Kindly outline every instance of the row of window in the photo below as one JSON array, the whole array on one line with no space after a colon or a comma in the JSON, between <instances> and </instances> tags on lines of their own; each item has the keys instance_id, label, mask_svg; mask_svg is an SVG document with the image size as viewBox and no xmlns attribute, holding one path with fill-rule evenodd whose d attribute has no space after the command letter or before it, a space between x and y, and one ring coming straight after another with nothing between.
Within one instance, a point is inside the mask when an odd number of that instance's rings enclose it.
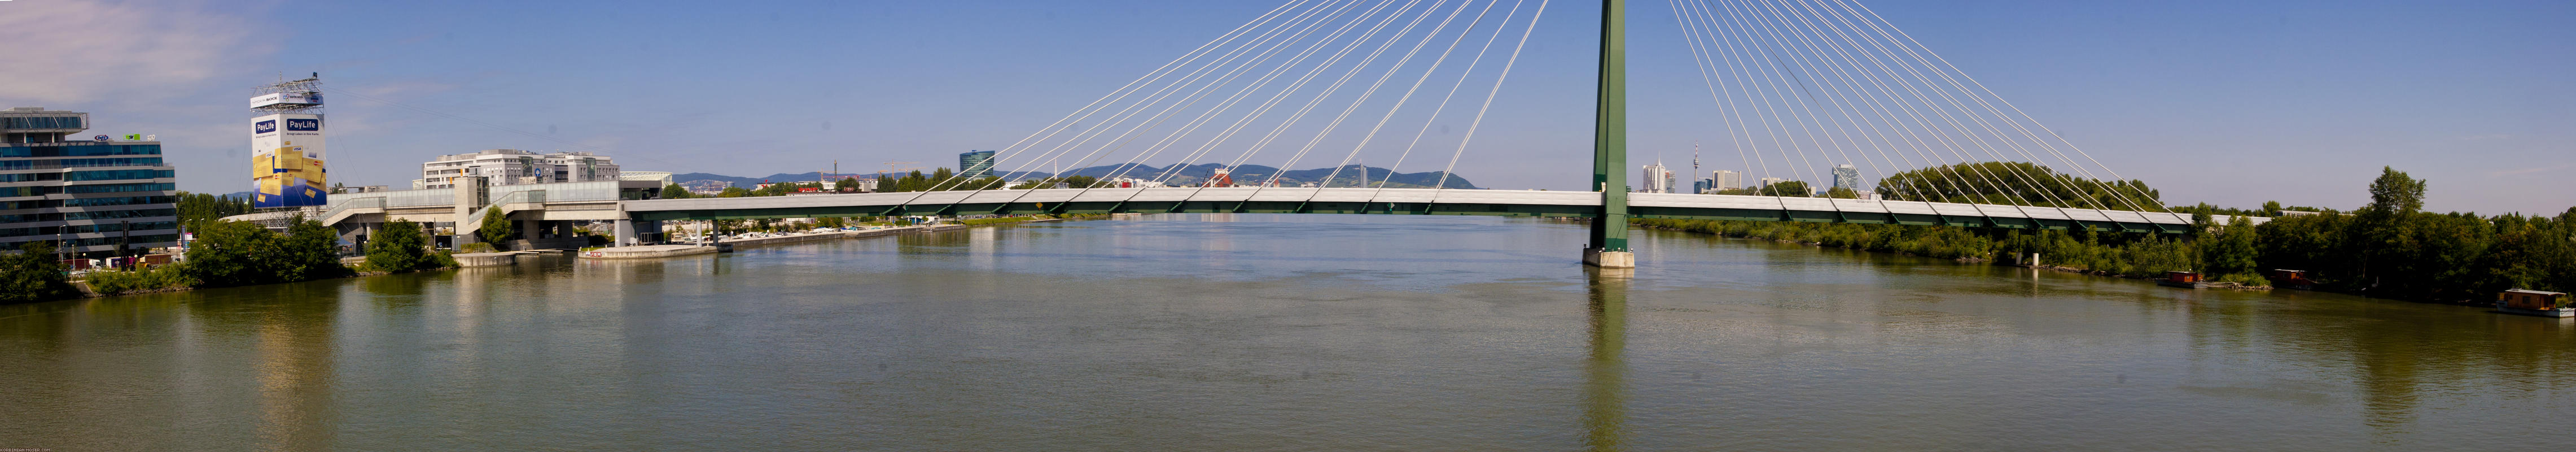
<instances>
[{"instance_id":1,"label":"row of window","mask_svg":"<svg viewBox=\"0 0 2576 452\"><path fill-rule=\"evenodd\" d=\"M133 197L110 197L49 200L0 201L0 210L64 207L93 207L175 203L175 196L135 196Z\"/></svg>"},{"instance_id":2,"label":"row of window","mask_svg":"<svg viewBox=\"0 0 2576 452\"><path fill-rule=\"evenodd\" d=\"M173 170L141 170L110 170L76 171L61 173L40 173L0 174L0 182L21 182L62 180L81 181L169 178L173 177Z\"/></svg>"},{"instance_id":3,"label":"row of window","mask_svg":"<svg viewBox=\"0 0 2576 452\"><path fill-rule=\"evenodd\" d=\"M178 242L178 236L171 234L160 234L156 235L139 235L128 238L124 237L111 237L64 240L65 244L57 244L58 247L65 246L112 246L122 244L133 244L140 247L146 244ZM8 243L5 248L16 249L18 243ZM33 242L55 243L55 240L37 240Z\"/></svg>"},{"instance_id":4,"label":"row of window","mask_svg":"<svg viewBox=\"0 0 2576 452\"><path fill-rule=\"evenodd\" d=\"M87 193L110 193L164 191L175 190L175 183L134 183L132 184L111 184L60 186L7 187L0 187L0 197L10 197L33 196L66 193L80 194Z\"/></svg>"},{"instance_id":5,"label":"row of window","mask_svg":"<svg viewBox=\"0 0 2576 452\"><path fill-rule=\"evenodd\" d=\"M0 157L64 157L126 155L162 155L161 145L154 144L136 145L117 145L113 144L81 145L75 144L60 146L12 146L0 147Z\"/></svg>"},{"instance_id":6,"label":"row of window","mask_svg":"<svg viewBox=\"0 0 2576 452\"><path fill-rule=\"evenodd\" d=\"M177 229L177 223L172 221L146 222L126 224L121 223L88 225L30 227L16 228L0 228L0 237L45 236L90 233L106 233L121 232L129 229L137 231L173 229Z\"/></svg>"},{"instance_id":7,"label":"row of window","mask_svg":"<svg viewBox=\"0 0 2576 452\"><path fill-rule=\"evenodd\" d=\"M129 157L127 158L97 158L77 159L0 161L0 170L22 170L44 168L67 168L123 166L159 166L163 164L163 159L158 157Z\"/></svg>"},{"instance_id":8,"label":"row of window","mask_svg":"<svg viewBox=\"0 0 2576 452\"><path fill-rule=\"evenodd\" d=\"M10 117L0 117L0 129L87 129L82 123L83 116L12 116Z\"/></svg>"},{"instance_id":9,"label":"row of window","mask_svg":"<svg viewBox=\"0 0 2576 452\"><path fill-rule=\"evenodd\" d=\"M99 220L158 217L176 217L176 209L137 209L135 210L44 213L0 215L0 223L12 223L58 221Z\"/></svg>"}]
</instances>

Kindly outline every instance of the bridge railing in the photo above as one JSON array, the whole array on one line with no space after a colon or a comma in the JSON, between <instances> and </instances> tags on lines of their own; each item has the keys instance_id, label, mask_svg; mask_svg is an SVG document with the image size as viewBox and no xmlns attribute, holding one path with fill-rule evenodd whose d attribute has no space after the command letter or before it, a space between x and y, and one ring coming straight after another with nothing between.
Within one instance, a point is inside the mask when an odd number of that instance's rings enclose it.
<instances>
[{"instance_id":1,"label":"bridge railing","mask_svg":"<svg viewBox=\"0 0 2576 452\"><path fill-rule=\"evenodd\" d=\"M520 209L512 207L519 204L534 203L542 204L548 201L547 192L542 190L531 190L529 191L514 191L502 194L495 198L488 207L474 210L456 224L457 235L476 233L487 215L496 211L503 216Z\"/></svg>"},{"instance_id":2,"label":"bridge railing","mask_svg":"<svg viewBox=\"0 0 2576 452\"><path fill-rule=\"evenodd\" d=\"M381 211L385 206L385 197L360 197L346 199L334 204L330 209L321 214L319 219L326 225L334 225L355 214L357 209L375 209Z\"/></svg>"}]
</instances>

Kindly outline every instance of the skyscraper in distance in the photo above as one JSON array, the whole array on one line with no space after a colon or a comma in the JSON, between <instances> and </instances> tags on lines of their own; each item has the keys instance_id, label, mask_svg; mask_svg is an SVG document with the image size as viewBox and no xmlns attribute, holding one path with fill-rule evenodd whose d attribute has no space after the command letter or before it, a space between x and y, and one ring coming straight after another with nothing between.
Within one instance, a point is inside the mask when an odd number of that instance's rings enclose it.
<instances>
[{"instance_id":1,"label":"skyscraper in distance","mask_svg":"<svg viewBox=\"0 0 2576 452\"><path fill-rule=\"evenodd\" d=\"M1671 191L1672 176L1665 166L1659 163L1644 165L1639 183L1643 185L1638 192L1651 193L1667 193Z\"/></svg>"},{"instance_id":2,"label":"skyscraper in distance","mask_svg":"<svg viewBox=\"0 0 2576 452\"><path fill-rule=\"evenodd\" d=\"M1855 166L1848 164L1838 165L1832 169L1833 179L1833 187L1848 189L1854 192L1860 191L1860 178Z\"/></svg>"},{"instance_id":3,"label":"skyscraper in distance","mask_svg":"<svg viewBox=\"0 0 2576 452\"><path fill-rule=\"evenodd\" d=\"M960 163L957 177L968 179L974 179L993 175L994 158L997 151L971 151L959 154Z\"/></svg>"}]
</instances>

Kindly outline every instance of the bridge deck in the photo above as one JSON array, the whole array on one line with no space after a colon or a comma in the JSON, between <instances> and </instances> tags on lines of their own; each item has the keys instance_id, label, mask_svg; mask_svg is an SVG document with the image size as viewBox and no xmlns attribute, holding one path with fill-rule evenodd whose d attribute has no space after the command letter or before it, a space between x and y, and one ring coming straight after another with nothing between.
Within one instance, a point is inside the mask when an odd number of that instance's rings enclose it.
<instances>
[{"instance_id":1,"label":"bridge deck","mask_svg":"<svg viewBox=\"0 0 2576 452\"><path fill-rule=\"evenodd\" d=\"M797 196L623 201L627 217L639 220L686 220L837 216L1071 213L1325 213L1590 217L1600 200L1594 192L1422 189L1238 187L1226 188L1143 188L1058 189L803 195ZM1630 199L1632 213L1639 218L1704 219L1940 225L2034 229L2092 228L2136 232L2185 232L2191 218L2182 214L2026 206L1753 196L1633 193Z\"/></svg>"}]
</instances>

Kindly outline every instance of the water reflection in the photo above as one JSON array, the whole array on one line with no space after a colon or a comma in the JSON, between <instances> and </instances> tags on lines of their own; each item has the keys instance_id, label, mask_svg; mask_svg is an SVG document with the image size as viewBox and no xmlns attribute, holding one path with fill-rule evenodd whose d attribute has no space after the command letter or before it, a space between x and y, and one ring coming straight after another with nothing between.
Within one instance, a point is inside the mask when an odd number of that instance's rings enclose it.
<instances>
[{"instance_id":1,"label":"water reflection","mask_svg":"<svg viewBox=\"0 0 2576 452\"><path fill-rule=\"evenodd\" d=\"M1627 292L1634 269L1608 269L1586 266L1590 338L1588 358L1585 362L1585 399L1583 423L1586 431L1586 444L1590 450L1603 451L1624 450L1620 438L1626 434L1627 365L1621 357L1626 346Z\"/></svg>"}]
</instances>

